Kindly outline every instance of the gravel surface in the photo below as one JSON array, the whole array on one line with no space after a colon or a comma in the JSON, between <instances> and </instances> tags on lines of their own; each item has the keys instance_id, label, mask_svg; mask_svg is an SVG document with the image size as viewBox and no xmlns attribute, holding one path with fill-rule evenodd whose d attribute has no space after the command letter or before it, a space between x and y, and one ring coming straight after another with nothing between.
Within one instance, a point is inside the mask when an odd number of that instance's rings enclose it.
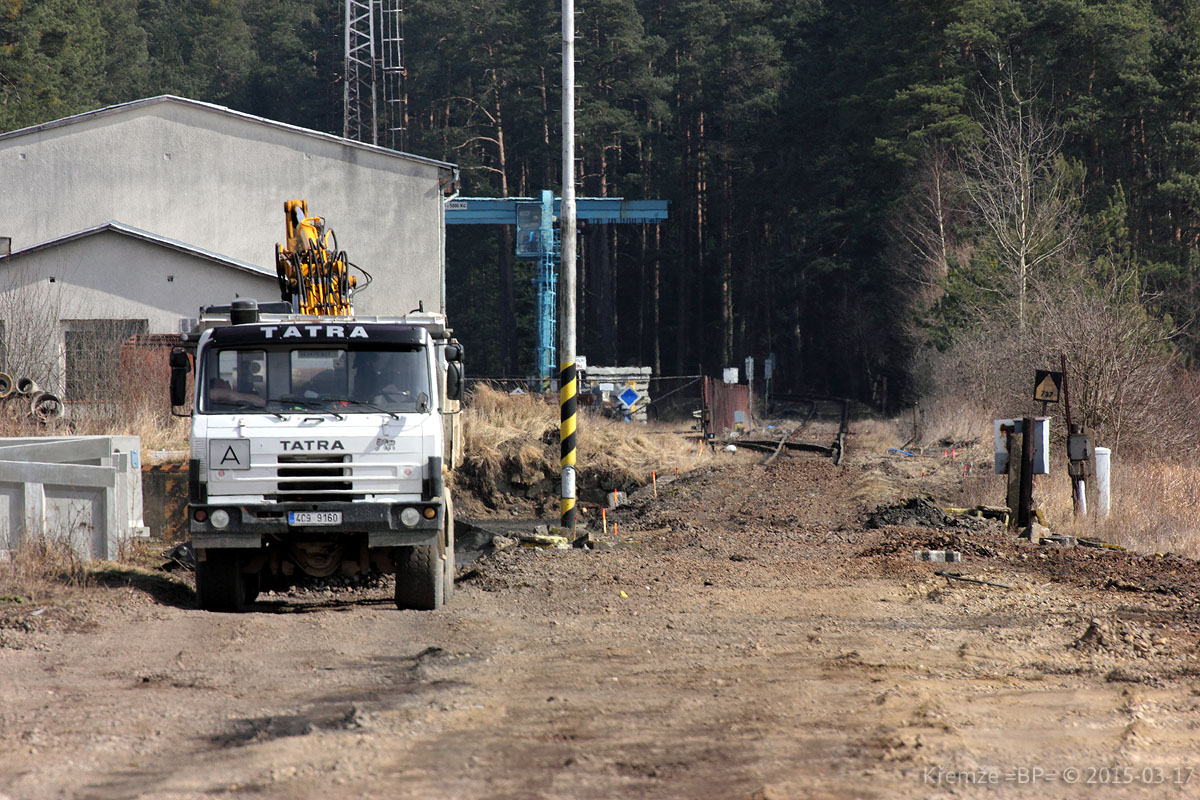
<instances>
[{"instance_id":1,"label":"gravel surface","mask_svg":"<svg viewBox=\"0 0 1200 800\"><path fill-rule=\"evenodd\" d=\"M197 612L187 575L116 567L44 611L0 604L0 795L7 798L723 798L1200 797L1195 731L1200 722L1200 569L1195 561L1083 547L1039 546L1017 541L994 521L965 519L940 512L970 494L960 465L855 450L839 466L816 456L782 456L766 467L740 458L643 489L608 517L619 524L620 539L595 531L592 549L548 550L511 545L461 566L452 604L438 613L396 612L387 578L366 586L326 585L260 598L251 614L222 615ZM916 563L918 549L959 550L959 564ZM938 570L1011 587L1007 589L939 577Z\"/></svg>"}]
</instances>

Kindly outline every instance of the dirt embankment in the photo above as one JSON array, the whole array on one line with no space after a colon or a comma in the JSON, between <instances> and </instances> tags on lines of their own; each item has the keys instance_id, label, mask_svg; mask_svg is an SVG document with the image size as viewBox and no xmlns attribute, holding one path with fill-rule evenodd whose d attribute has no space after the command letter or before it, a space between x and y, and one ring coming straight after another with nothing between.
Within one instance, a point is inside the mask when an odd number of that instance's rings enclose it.
<instances>
[{"instance_id":1,"label":"dirt embankment","mask_svg":"<svg viewBox=\"0 0 1200 800\"><path fill-rule=\"evenodd\" d=\"M782 457L769 466L721 463L642 490L613 515L621 534L597 549L545 550L509 546L462 568L452 604L438 613L397 612L385 586L261 598L250 615L215 615L195 611L186 578L114 570L45 612L6 610L0 664L0 794L12 798L331 798L336 797L667 798L1194 797L1200 790L1194 731L1200 720L1200 571L1194 561L1088 548L1039 547L1015 541L996 522L947 520L931 514L889 522L875 511L932 494L935 508L959 503L961 467L851 451L840 467L815 457ZM915 563L915 549L957 549L960 563ZM1012 588L947 580L938 570Z\"/></svg>"}]
</instances>

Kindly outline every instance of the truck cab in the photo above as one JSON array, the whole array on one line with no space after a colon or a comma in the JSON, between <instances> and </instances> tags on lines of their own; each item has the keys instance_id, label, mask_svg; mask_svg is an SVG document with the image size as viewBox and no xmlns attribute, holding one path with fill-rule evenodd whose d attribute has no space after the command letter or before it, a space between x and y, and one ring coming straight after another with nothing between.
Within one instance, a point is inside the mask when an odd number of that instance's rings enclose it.
<instances>
[{"instance_id":1,"label":"truck cab","mask_svg":"<svg viewBox=\"0 0 1200 800\"><path fill-rule=\"evenodd\" d=\"M452 593L454 570L453 503L444 479L460 458L459 412L462 389L461 347L453 340L441 315L417 312L397 318L296 315L286 304L239 300L229 306L206 307L172 358L172 403L187 403L186 377L191 373L192 432L189 465L189 529L197 561L197 591L200 607L212 611L243 611L261 589L304 575L323 577L378 572L396 575L395 602L399 608L429 610L440 607Z\"/></svg>"}]
</instances>

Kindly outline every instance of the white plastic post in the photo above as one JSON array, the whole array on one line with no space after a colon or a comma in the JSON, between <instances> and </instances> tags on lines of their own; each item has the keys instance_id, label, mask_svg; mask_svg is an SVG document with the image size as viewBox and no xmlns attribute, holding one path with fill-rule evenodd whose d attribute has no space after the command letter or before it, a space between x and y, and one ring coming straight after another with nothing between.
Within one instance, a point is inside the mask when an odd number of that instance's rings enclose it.
<instances>
[{"instance_id":1,"label":"white plastic post","mask_svg":"<svg viewBox=\"0 0 1200 800\"><path fill-rule=\"evenodd\" d=\"M1080 516L1086 516L1088 512L1087 507L1086 482L1081 479L1076 482L1076 496L1078 499L1078 511Z\"/></svg>"},{"instance_id":2,"label":"white plastic post","mask_svg":"<svg viewBox=\"0 0 1200 800\"><path fill-rule=\"evenodd\" d=\"M1095 460L1097 493L1097 513L1100 518L1104 518L1109 515L1111 508L1111 492L1110 488L1111 468L1111 449L1102 447L1094 447Z\"/></svg>"}]
</instances>

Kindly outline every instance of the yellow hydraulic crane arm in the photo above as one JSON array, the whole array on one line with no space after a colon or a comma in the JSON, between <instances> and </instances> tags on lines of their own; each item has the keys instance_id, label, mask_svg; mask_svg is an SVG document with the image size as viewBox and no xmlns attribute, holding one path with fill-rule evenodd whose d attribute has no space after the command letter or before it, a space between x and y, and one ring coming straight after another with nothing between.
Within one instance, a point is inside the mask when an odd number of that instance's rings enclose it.
<instances>
[{"instance_id":1,"label":"yellow hydraulic crane arm","mask_svg":"<svg viewBox=\"0 0 1200 800\"><path fill-rule=\"evenodd\" d=\"M336 237L332 230L326 229L324 218L308 215L306 200L285 202L286 245L276 245L276 263L282 299L293 303L298 313L312 315L335 316L351 316L353 312L353 296L358 280L349 274L350 263L345 252L337 249Z\"/></svg>"}]
</instances>

